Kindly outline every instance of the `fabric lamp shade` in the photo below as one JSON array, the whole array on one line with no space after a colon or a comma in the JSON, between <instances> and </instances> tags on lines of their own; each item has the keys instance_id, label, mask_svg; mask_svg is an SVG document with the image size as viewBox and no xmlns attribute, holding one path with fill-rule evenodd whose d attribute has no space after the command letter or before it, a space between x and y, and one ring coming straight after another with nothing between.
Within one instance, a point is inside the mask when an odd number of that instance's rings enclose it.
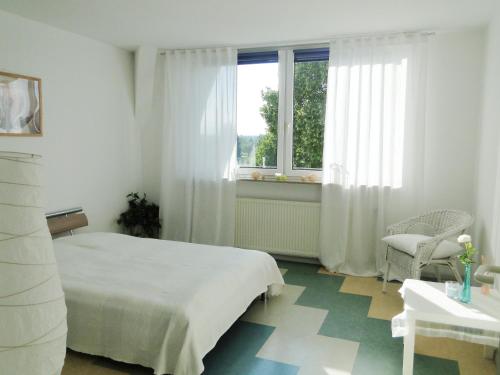
<instances>
[{"instance_id":1,"label":"fabric lamp shade","mask_svg":"<svg viewBox=\"0 0 500 375\"><path fill-rule=\"evenodd\" d=\"M65 302L53 249L52 241L44 214L43 195L43 188L40 182L41 165L39 156L27 154L0 152L0 374L52 375L60 374L64 363L67 331Z\"/></svg>"}]
</instances>

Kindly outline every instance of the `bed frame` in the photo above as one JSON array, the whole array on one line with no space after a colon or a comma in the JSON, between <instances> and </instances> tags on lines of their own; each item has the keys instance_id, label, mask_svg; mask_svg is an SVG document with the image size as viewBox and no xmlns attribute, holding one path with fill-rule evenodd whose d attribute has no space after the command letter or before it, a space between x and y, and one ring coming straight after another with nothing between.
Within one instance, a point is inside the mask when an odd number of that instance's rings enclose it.
<instances>
[{"instance_id":1,"label":"bed frame","mask_svg":"<svg viewBox=\"0 0 500 375\"><path fill-rule=\"evenodd\" d=\"M47 213L46 217L49 229L51 234L55 235L67 232L73 235L73 230L79 228L84 227L88 225L88 221L87 217L83 211L82 206L73 208L55 211Z\"/></svg>"}]
</instances>

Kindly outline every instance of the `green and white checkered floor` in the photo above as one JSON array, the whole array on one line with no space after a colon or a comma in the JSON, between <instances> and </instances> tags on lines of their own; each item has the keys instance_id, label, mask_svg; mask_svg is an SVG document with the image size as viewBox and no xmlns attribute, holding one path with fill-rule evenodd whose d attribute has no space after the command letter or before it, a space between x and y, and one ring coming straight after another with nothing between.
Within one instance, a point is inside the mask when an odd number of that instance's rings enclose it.
<instances>
[{"instance_id":1,"label":"green and white checkered floor","mask_svg":"<svg viewBox=\"0 0 500 375\"><path fill-rule=\"evenodd\" d=\"M314 265L288 262L279 262L286 284L282 295L265 301L256 300L246 313L220 340L214 350L205 357L205 375L342 375L350 374L369 375L401 375L403 343L401 339L392 338L390 318L402 310L402 302L397 291L400 284L391 283L387 294L381 294L381 282L374 278L362 278L330 274ZM436 374L487 375L496 373L493 362L483 358L483 348L477 345L444 339L417 337L414 374ZM102 358L85 355L69 351L62 375L113 375L128 374L141 375L152 374L152 370L130 365L118 363Z\"/></svg>"}]
</instances>

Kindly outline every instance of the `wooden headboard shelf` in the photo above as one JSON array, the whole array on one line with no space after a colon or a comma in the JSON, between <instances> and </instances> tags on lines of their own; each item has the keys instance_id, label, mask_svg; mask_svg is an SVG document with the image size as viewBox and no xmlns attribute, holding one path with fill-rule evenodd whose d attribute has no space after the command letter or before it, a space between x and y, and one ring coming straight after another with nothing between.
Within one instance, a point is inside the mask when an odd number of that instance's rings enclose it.
<instances>
[{"instance_id":1,"label":"wooden headboard shelf","mask_svg":"<svg viewBox=\"0 0 500 375\"><path fill-rule=\"evenodd\" d=\"M88 220L82 208L80 207L70 209L57 211L46 214L47 221L49 229L51 234L54 235L66 232L70 232L75 229L87 226L88 224Z\"/></svg>"}]
</instances>

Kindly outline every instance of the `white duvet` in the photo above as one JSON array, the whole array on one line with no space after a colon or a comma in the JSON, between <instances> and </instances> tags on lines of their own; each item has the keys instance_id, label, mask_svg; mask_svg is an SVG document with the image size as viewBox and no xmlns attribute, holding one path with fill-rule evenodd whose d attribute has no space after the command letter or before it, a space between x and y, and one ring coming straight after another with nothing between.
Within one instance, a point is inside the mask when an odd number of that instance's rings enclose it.
<instances>
[{"instance_id":1,"label":"white duvet","mask_svg":"<svg viewBox=\"0 0 500 375\"><path fill-rule=\"evenodd\" d=\"M215 346L217 341L244 312L255 297L269 289L271 295L279 294L283 283L283 279L273 258L266 253L250 250L149 239L142 239L111 233L90 233L55 239L54 245L68 310L68 347L76 351L108 357L120 361L140 364L154 369L156 374L197 375L203 372L202 358Z\"/></svg>"}]
</instances>

